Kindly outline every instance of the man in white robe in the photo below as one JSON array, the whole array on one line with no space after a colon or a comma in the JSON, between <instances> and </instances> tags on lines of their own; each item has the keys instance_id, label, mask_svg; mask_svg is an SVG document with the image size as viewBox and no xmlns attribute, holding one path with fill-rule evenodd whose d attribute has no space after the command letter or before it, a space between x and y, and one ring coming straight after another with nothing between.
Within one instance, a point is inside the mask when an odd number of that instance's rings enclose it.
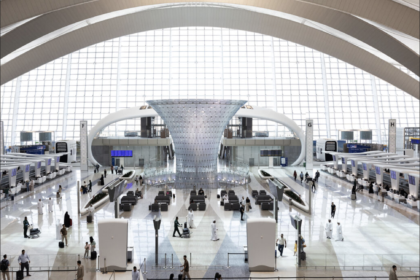
<instances>
[{"instance_id":1,"label":"man in white robe","mask_svg":"<svg viewBox=\"0 0 420 280\"><path fill-rule=\"evenodd\" d=\"M48 208L49 212L53 212L53 199L52 201L51 196L48 201Z\"/></svg>"},{"instance_id":2,"label":"man in white robe","mask_svg":"<svg viewBox=\"0 0 420 280\"><path fill-rule=\"evenodd\" d=\"M93 218L95 208L94 207L91 203L87 209L88 215L88 216L92 216Z\"/></svg>"},{"instance_id":3,"label":"man in white robe","mask_svg":"<svg viewBox=\"0 0 420 280\"><path fill-rule=\"evenodd\" d=\"M41 215L43 214L43 201L42 203L41 199L39 199L38 204L38 214Z\"/></svg>"},{"instance_id":4,"label":"man in white robe","mask_svg":"<svg viewBox=\"0 0 420 280\"><path fill-rule=\"evenodd\" d=\"M337 226L337 233L338 239L335 241L344 241L343 235L342 232L342 227L338 221Z\"/></svg>"},{"instance_id":5,"label":"man in white robe","mask_svg":"<svg viewBox=\"0 0 420 280\"><path fill-rule=\"evenodd\" d=\"M325 230L327 238L330 239L332 238L333 228L333 224L332 226L331 220L328 220L328 221L325 226Z\"/></svg>"},{"instance_id":6,"label":"man in white robe","mask_svg":"<svg viewBox=\"0 0 420 280\"><path fill-rule=\"evenodd\" d=\"M191 229L195 227L194 224L194 215L192 209L190 209L187 216L189 228Z\"/></svg>"},{"instance_id":7,"label":"man in white robe","mask_svg":"<svg viewBox=\"0 0 420 280\"><path fill-rule=\"evenodd\" d=\"M228 203L228 196L226 193L223 197L223 199L224 203Z\"/></svg>"},{"instance_id":8,"label":"man in white robe","mask_svg":"<svg viewBox=\"0 0 420 280\"><path fill-rule=\"evenodd\" d=\"M212 235L211 240L213 241L217 241L220 239L217 236L217 231L218 229L216 227L216 222L215 219L211 225Z\"/></svg>"}]
</instances>

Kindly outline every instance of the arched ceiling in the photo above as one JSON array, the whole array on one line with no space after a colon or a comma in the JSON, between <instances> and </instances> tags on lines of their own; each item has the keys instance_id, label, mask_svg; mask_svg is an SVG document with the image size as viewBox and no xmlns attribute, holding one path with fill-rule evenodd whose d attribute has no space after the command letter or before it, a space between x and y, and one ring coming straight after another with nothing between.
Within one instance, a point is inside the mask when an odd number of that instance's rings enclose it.
<instances>
[{"instance_id":1,"label":"arched ceiling","mask_svg":"<svg viewBox=\"0 0 420 280\"><path fill-rule=\"evenodd\" d=\"M262 1L246 0L188 1L179 2L168 0L64 0L60 1L44 0L2 0L1 5L1 23L2 29L1 46L2 68L1 84L11 80L54 59L95 43L136 32L180 26L215 26L256 32L292 41L331 55L356 66L392 84L419 99L418 78L411 77L395 66L403 66L416 75L420 75L419 55L416 51L419 45L419 11L392 0L351 0L268 0ZM142 26L132 26L130 20ZM283 30L285 26L293 29ZM184 18L175 19L176 15Z\"/></svg>"}]
</instances>

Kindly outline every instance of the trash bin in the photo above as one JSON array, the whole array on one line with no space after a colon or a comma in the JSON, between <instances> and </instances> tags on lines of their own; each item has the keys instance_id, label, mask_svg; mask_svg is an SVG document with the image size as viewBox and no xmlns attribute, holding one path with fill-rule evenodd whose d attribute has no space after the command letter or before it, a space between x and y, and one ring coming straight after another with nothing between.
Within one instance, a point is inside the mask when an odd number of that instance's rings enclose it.
<instances>
[{"instance_id":1,"label":"trash bin","mask_svg":"<svg viewBox=\"0 0 420 280\"><path fill-rule=\"evenodd\" d=\"M306 162L304 162L303 165L303 167L307 168L306 167Z\"/></svg>"}]
</instances>

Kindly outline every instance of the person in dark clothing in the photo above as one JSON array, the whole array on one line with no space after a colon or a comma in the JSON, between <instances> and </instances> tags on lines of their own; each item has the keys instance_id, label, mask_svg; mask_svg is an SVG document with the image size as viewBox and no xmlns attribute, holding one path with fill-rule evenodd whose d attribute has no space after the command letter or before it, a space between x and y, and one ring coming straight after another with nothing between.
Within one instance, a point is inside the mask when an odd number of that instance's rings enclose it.
<instances>
[{"instance_id":1,"label":"person in dark clothing","mask_svg":"<svg viewBox=\"0 0 420 280\"><path fill-rule=\"evenodd\" d=\"M213 279L217 280L221 280L222 278L221 274L217 272L215 275L215 278Z\"/></svg>"},{"instance_id":2,"label":"person in dark clothing","mask_svg":"<svg viewBox=\"0 0 420 280\"><path fill-rule=\"evenodd\" d=\"M305 175L305 181L307 181L309 176L308 172L306 172Z\"/></svg>"},{"instance_id":3,"label":"person in dark clothing","mask_svg":"<svg viewBox=\"0 0 420 280\"><path fill-rule=\"evenodd\" d=\"M27 234L28 229L30 225L27 219L27 217L25 217L23 222L24 228L24 238L30 238Z\"/></svg>"},{"instance_id":4,"label":"person in dark clothing","mask_svg":"<svg viewBox=\"0 0 420 280\"><path fill-rule=\"evenodd\" d=\"M301 184L303 181L304 175L302 171L300 174Z\"/></svg>"},{"instance_id":5,"label":"person in dark clothing","mask_svg":"<svg viewBox=\"0 0 420 280\"><path fill-rule=\"evenodd\" d=\"M355 179L353 183L352 194L356 194L357 180Z\"/></svg>"},{"instance_id":6,"label":"person in dark clothing","mask_svg":"<svg viewBox=\"0 0 420 280\"><path fill-rule=\"evenodd\" d=\"M314 179L312 182L312 191L315 192L316 191L316 187Z\"/></svg>"},{"instance_id":7,"label":"person in dark clothing","mask_svg":"<svg viewBox=\"0 0 420 280\"><path fill-rule=\"evenodd\" d=\"M336 210L336 204L335 206L334 202L332 202L331 207L331 217L334 218Z\"/></svg>"},{"instance_id":8,"label":"person in dark clothing","mask_svg":"<svg viewBox=\"0 0 420 280\"><path fill-rule=\"evenodd\" d=\"M315 175L315 181L317 182L320 175L320 171L319 173L318 169Z\"/></svg>"},{"instance_id":9,"label":"person in dark clothing","mask_svg":"<svg viewBox=\"0 0 420 280\"><path fill-rule=\"evenodd\" d=\"M96 172L99 172L99 164L96 164L95 168L96 166Z\"/></svg>"},{"instance_id":10,"label":"person in dark clothing","mask_svg":"<svg viewBox=\"0 0 420 280\"><path fill-rule=\"evenodd\" d=\"M241 221L244 221L243 217L244 211L244 207L241 203L240 207L241 219Z\"/></svg>"},{"instance_id":11,"label":"person in dark clothing","mask_svg":"<svg viewBox=\"0 0 420 280\"><path fill-rule=\"evenodd\" d=\"M179 237L182 237L181 233L179 232L179 228L178 228L180 225L178 221L178 217L177 216L174 222L174 228L173 237L175 237L175 233L176 231L179 235Z\"/></svg>"},{"instance_id":12,"label":"person in dark clothing","mask_svg":"<svg viewBox=\"0 0 420 280\"><path fill-rule=\"evenodd\" d=\"M111 169L111 174L113 174L114 168L115 167L111 165L110 171Z\"/></svg>"},{"instance_id":13,"label":"person in dark clothing","mask_svg":"<svg viewBox=\"0 0 420 280\"><path fill-rule=\"evenodd\" d=\"M297 174L296 169L293 174L293 175L295 182L297 178Z\"/></svg>"},{"instance_id":14,"label":"person in dark clothing","mask_svg":"<svg viewBox=\"0 0 420 280\"><path fill-rule=\"evenodd\" d=\"M201 187L198 193L198 195L204 195L204 192L202 188Z\"/></svg>"},{"instance_id":15,"label":"person in dark clothing","mask_svg":"<svg viewBox=\"0 0 420 280\"><path fill-rule=\"evenodd\" d=\"M90 179L89 181L89 185L88 183L89 189L88 187L88 192L92 192L92 183Z\"/></svg>"},{"instance_id":16,"label":"person in dark clothing","mask_svg":"<svg viewBox=\"0 0 420 280\"><path fill-rule=\"evenodd\" d=\"M369 185L369 193L374 193L373 187L373 183L372 181Z\"/></svg>"},{"instance_id":17,"label":"person in dark clothing","mask_svg":"<svg viewBox=\"0 0 420 280\"><path fill-rule=\"evenodd\" d=\"M170 274L170 276L169 280L174 280L174 274L172 274L174 273Z\"/></svg>"},{"instance_id":18,"label":"person in dark clothing","mask_svg":"<svg viewBox=\"0 0 420 280\"><path fill-rule=\"evenodd\" d=\"M102 187L104 184L104 177L102 174L100 180Z\"/></svg>"},{"instance_id":19,"label":"person in dark clothing","mask_svg":"<svg viewBox=\"0 0 420 280\"><path fill-rule=\"evenodd\" d=\"M124 168L122 164L121 166L121 172L122 170L122 173Z\"/></svg>"},{"instance_id":20,"label":"person in dark clothing","mask_svg":"<svg viewBox=\"0 0 420 280\"><path fill-rule=\"evenodd\" d=\"M106 179L107 172L105 168L104 171L104 176Z\"/></svg>"},{"instance_id":21,"label":"person in dark clothing","mask_svg":"<svg viewBox=\"0 0 420 280\"><path fill-rule=\"evenodd\" d=\"M64 216L64 224L66 228L69 228L70 226L70 217L67 211Z\"/></svg>"}]
</instances>

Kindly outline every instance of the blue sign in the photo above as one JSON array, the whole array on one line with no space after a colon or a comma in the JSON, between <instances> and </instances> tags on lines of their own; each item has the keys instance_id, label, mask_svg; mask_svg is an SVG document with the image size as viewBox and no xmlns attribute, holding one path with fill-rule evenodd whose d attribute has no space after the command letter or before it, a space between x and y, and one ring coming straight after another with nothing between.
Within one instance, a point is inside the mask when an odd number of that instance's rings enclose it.
<instances>
[{"instance_id":1,"label":"blue sign","mask_svg":"<svg viewBox=\"0 0 420 280\"><path fill-rule=\"evenodd\" d=\"M336 157L337 156L333 155L333 160L336 161Z\"/></svg>"},{"instance_id":2,"label":"blue sign","mask_svg":"<svg viewBox=\"0 0 420 280\"><path fill-rule=\"evenodd\" d=\"M397 179L397 172L396 171L392 171L391 169L391 178L395 180Z\"/></svg>"},{"instance_id":3,"label":"blue sign","mask_svg":"<svg viewBox=\"0 0 420 280\"><path fill-rule=\"evenodd\" d=\"M48 166L51 165L51 159L48 159L48 163L47 164Z\"/></svg>"},{"instance_id":4,"label":"blue sign","mask_svg":"<svg viewBox=\"0 0 420 280\"><path fill-rule=\"evenodd\" d=\"M355 166L355 161L353 160L351 160L351 163L354 168Z\"/></svg>"},{"instance_id":5,"label":"blue sign","mask_svg":"<svg viewBox=\"0 0 420 280\"><path fill-rule=\"evenodd\" d=\"M367 168L367 164L366 163L362 163L363 167L363 170L367 171L368 169Z\"/></svg>"},{"instance_id":6,"label":"blue sign","mask_svg":"<svg viewBox=\"0 0 420 280\"><path fill-rule=\"evenodd\" d=\"M17 172L17 169L12 169L11 174L12 177L16 176Z\"/></svg>"},{"instance_id":7,"label":"blue sign","mask_svg":"<svg viewBox=\"0 0 420 280\"><path fill-rule=\"evenodd\" d=\"M415 185L415 177L410 175L409 176L409 184L414 185Z\"/></svg>"},{"instance_id":8,"label":"blue sign","mask_svg":"<svg viewBox=\"0 0 420 280\"><path fill-rule=\"evenodd\" d=\"M26 165L25 170L25 172L29 172L30 168L30 165Z\"/></svg>"},{"instance_id":9,"label":"blue sign","mask_svg":"<svg viewBox=\"0 0 420 280\"><path fill-rule=\"evenodd\" d=\"M132 157L133 155L132 150L112 150L111 152L111 156L114 157Z\"/></svg>"},{"instance_id":10,"label":"blue sign","mask_svg":"<svg viewBox=\"0 0 420 280\"><path fill-rule=\"evenodd\" d=\"M38 162L37 167L38 169L41 168L41 162Z\"/></svg>"},{"instance_id":11,"label":"blue sign","mask_svg":"<svg viewBox=\"0 0 420 280\"><path fill-rule=\"evenodd\" d=\"M345 158L342 158L342 164L346 164L346 162Z\"/></svg>"},{"instance_id":12,"label":"blue sign","mask_svg":"<svg viewBox=\"0 0 420 280\"><path fill-rule=\"evenodd\" d=\"M375 167L376 173L378 175L382 174L381 173L380 167Z\"/></svg>"}]
</instances>

